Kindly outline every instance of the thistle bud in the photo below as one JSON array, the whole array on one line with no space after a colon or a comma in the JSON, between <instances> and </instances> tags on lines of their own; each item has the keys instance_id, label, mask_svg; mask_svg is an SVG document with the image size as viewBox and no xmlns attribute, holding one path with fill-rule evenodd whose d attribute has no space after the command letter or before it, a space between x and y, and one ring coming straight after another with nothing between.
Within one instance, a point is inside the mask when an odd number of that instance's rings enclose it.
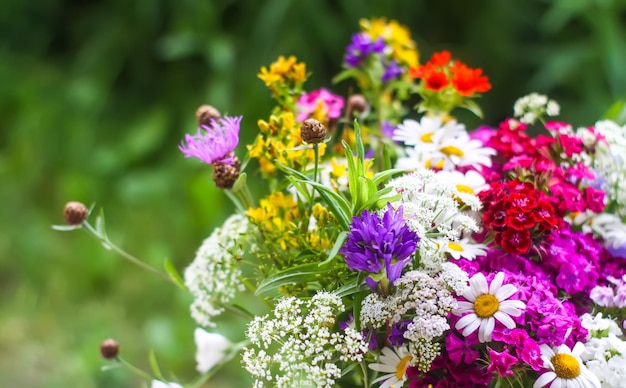
<instances>
[{"instance_id":1,"label":"thistle bud","mask_svg":"<svg viewBox=\"0 0 626 388\"><path fill-rule=\"evenodd\" d=\"M363 95L358 94L354 94L349 97L347 105L347 109L350 114L358 114L364 112L368 107L367 101Z\"/></svg>"},{"instance_id":2,"label":"thistle bud","mask_svg":"<svg viewBox=\"0 0 626 388\"><path fill-rule=\"evenodd\" d=\"M116 358L119 352L119 346L118 342L112 339L106 339L101 343L100 348L101 355L106 359L112 359Z\"/></svg>"},{"instance_id":3,"label":"thistle bud","mask_svg":"<svg viewBox=\"0 0 626 388\"><path fill-rule=\"evenodd\" d=\"M205 126L210 126L212 120L217 120L221 118L221 114L215 107L208 105L202 105L197 109L196 113L196 117L197 121L200 126L207 125Z\"/></svg>"},{"instance_id":4,"label":"thistle bud","mask_svg":"<svg viewBox=\"0 0 626 388\"><path fill-rule=\"evenodd\" d=\"M73 226L82 224L87 218L89 212L86 206L79 202L68 202L64 209L63 216L66 223Z\"/></svg>"},{"instance_id":5,"label":"thistle bud","mask_svg":"<svg viewBox=\"0 0 626 388\"><path fill-rule=\"evenodd\" d=\"M311 144L318 144L324 141L326 134L326 128L322 123L315 119L307 119L302 123L301 128L301 137L304 142Z\"/></svg>"},{"instance_id":6,"label":"thistle bud","mask_svg":"<svg viewBox=\"0 0 626 388\"><path fill-rule=\"evenodd\" d=\"M213 179L217 187L221 189L228 189L232 188L234 184L237 180L239 176L241 165L239 161L236 157L232 157L235 159L233 164L218 162L213 163Z\"/></svg>"}]
</instances>

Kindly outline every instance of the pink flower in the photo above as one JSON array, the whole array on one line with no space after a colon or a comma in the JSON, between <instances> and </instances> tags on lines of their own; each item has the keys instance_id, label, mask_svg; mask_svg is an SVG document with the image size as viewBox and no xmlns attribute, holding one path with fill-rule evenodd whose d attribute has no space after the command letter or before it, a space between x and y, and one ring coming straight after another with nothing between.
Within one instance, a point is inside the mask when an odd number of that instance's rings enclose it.
<instances>
[{"instance_id":1,"label":"pink flower","mask_svg":"<svg viewBox=\"0 0 626 388\"><path fill-rule=\"evenodd\" d=\"M501 353L499 353L492 349L489 349L489 355L490 363L487 370L490 373L496 373L501 376L513 376L514 374L512 368L518 361L518 359L510 354L509 355L508 349L504 349Z\"/></svg>"},{"instance_id":2,"label":"pink flower","mask_svg":"<svg viewBox=\"0 0 626 388\"><path fill-rule=\"evenodd\" d=\"M344 100L342 97L333 94L325 88L321 88L310 93L303 93L300 97L297 103L297 108L299 111L297 118L297 122L303 122L310 117L310 116L318 107L321 103L322 107L329 119L339 118L341 115L341 111L344 106Z\"/></svg>"},{"instance_id":3,"label":"pink flower","mask_svg":"<svg viewBox=\"0 0 626 388\"><path fill-rule=\"evenodd\" d=\"M213 164L217 162L234 165L235 161L233 152L239 141L240 124L242 116L238 117L225 117L218 120L211 120L210 126L202 125L195 136L187 134L184 142L178 147L186 158L195 157L208 164Z\"/></svg>"}]
</instances>

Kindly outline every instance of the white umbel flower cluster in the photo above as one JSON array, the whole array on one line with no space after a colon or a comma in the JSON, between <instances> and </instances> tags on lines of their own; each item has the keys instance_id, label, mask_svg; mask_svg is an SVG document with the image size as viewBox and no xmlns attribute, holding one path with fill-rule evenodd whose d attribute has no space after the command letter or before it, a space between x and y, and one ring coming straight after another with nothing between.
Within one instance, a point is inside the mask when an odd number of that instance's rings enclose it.
<instances>
[{"instance_id":1,"label":"white umbel flower cluster","mask_svg":"<svg viewBox=\"0 0 626 388\"><path fill-rule=\"evenodd\" d=\"M341 370L336 360L360 363L368 350L368 346L361 333L349 327L339 333L333 331L336 321L336 316L345 309L339 296L328 292L320 292L307 301L292 297L282 299L276 306L272 314L256 318L250 323L246 334L253 346L244 349L242 360L245 367L256 379L254 387L263 387L266 383L278 387L302 387L307 386L332 387L341 376Z\"/></svg>"},{"instance_id":2,"label":"white umbel flower cluster","mask_svg":"<svg viewBox=\"0 0 626 388\"><path fill-rule=\"evenodd\" d=\"M420 238L418 245L421 267L430 269L437 268L444 261L449 243L460 241L463 233L471 233L479 230L478 224L468 211L463 209L460 204L474 211L481 209L481 203L478 197L467 190L461 190L449 179L450 175L446 173L437 173L431 170L418 170L390 181L386 186L392 188L390 196L400 195L400 199L392 204L397 207L402 204L408 228L417 233Z\"/></svg>"},{"instance_id":3,"label":"white umbel flower cluster","mask_svg":"<svg viewBox=\"0 0 626 388\"><path fill-rule=\"evenodd\" d=\"M234 297L237 291L242 291L246 288L240 280L241 272L236 263L244 253L244 248L241 243L249 228L248 219L244 216L236 214L226 220L222 227L217 229L206 239L198 250L195 259L185 271L184 276L186 286L194 297L191 307L191 316L202 327L215 327L213 319L224 311L220 304L229 303Z\"/></svg>"},{"instance_id":4,"label":"white umbel flower cluster","mask_svg":"<svg viewBox=\"0 0 626 388\"><path fill-rule=\"evenodd\" d=\"M621 388L626 388L626 341L620 338L622 333L614 320L605 318L599 313L595 317L585 313L581 318L582 326L589 330L591 339L584 343L585 351L581 354L581 358L589 371L595 375L600 381L602 387Z\"/></svg>"},{"instance_id":5,"label":"white umbel flower cluster","mask_svg":"<svg viewBox=\"0 0 626 388\"><path fill-rule=\"evenodd\" d=\"M528 124L532 124L537 120L542 118L547 115L551 117L560 115L560 105L555 101L547 98L547 96L536 93L532 93L520 98L514 103L514 116L524 123Z\"/></svg>"},{"instance_id":6,"label":"white umbel flower cluster","mask_svg":"<svg viewBox=\"0 0 626 388\"><path fill-rule=\"evenodd\" d=\"M438 275L431 276L423 272L417 271L409 271L395 282L395 293L387 297L382 297L376 294L370 294L363 300L360 318L362 326L378 329L386 325L390 326L402 321L411 320L403 336L407 341L409 350L412 356L411 365L416 366L423 371L428 371L431 363L441 350L435 340L450 328L446 316L457 307L457 301L451 293L465 290L469 280L467 274L451 262L442 267L442 272Z\"/></svg>"}]
</instances>

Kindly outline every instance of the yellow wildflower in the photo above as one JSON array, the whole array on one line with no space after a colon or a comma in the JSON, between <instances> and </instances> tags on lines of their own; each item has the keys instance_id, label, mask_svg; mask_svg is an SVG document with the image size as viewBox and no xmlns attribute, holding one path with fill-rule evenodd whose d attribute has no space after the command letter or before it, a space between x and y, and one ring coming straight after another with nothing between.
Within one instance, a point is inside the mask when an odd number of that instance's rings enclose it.
<instances>
[{"instance_id":1,"label":"yellow wildflower","mask_svg":"<svg viewBox=\"0 0 626 388\"><path fill-rule=\"evenodd\" d=\"M419 60L415 42L411 38L410 32L406 27L401 25L394 20L388 21L384 18L376 18L369 20L363 18L360 22L361 28L371 36L372 40L382 37L385 41L392 49L392 54L396 60L408 66L417 66Z\"/></svg>"}]
</instances>

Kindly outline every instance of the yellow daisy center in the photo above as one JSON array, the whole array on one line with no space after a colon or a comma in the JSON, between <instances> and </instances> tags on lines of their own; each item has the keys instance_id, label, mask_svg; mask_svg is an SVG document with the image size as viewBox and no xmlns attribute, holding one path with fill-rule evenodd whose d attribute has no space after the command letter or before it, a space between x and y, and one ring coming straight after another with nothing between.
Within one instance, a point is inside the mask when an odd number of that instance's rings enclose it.
<instances>
[{"instance_id":1,"label":"yellow daisy center","mask_svg":"<svg viewBox=\"0 0 626 388\"><path fill-rule=\"evenodd\" d=\"M464 156L464 152L459 148L455 146L450 145L448 146L443 147L439 150L447 156L456 156L460 157Z\"/></svg>"},{"instance_id":2,"label":"yellow daisy center","mask_svg":"<svg viewBox=\"0 0 626 388\"><path fill-rule=\"evenodd\" d=\"M403 357L396 368L396 376L398 380L402 380L404 378L408 364L412 359L412 356L407 356Z\"/></svg>"},{"instance_id":3,"label":"yellow daisy center","mask_svg":"<svg viewBox=\"0 0 626 388\"><path fill-rule=\"evenodd\" d=\"M449 242L448 244L448 248L454 251L461 252L465 251L464 250L462 246L462 245L453 242Z\"/></svg>"},{"instance_id":4,"label":"yellow daisy center","mask_svg":"<svg viewBox=\"0 0 626 388\"><path fill-rule=\"evenodd\" d=\"M576 358L569 354L557 354L550 359L554 367L554 371L558 377L566 379L574 379L580 375L580 365Z\"/></svg>"},{"instance_id":5,"label":"yellow daisy center","mask_svg":"<svg viewBox=\"0 0 626 388\"><path fill-rule=\"evenodd\" d=\"M420 135L420 140L425 143L432 143L432 137L434 134L434 132L430 132L426 133L421 136Z\"/></svg>"},{"instance_id":6,"label":"yellow daisy center","mask_svg":"<svg viewBox=\"0 0 626 388\"><path fill-rule=\"evenodd\" d=\"M475 194L474 190L469 186L460 184L458 185L456 185L457 190L461 193Z\"/></svg>"},{"instance_id":7,"label":"yellow daisy center","mask_svg":"<svg viewBox=\"0 0 626 388\"><path fill-rule=\"evenodd\" d=\"M483 294L478 297L474 302L474 310L476 314L479 318L487 318L491 317L498 311L499 307L499 303L497 299L494 295L488 294Z\"/></svg>"}]
</instances>

